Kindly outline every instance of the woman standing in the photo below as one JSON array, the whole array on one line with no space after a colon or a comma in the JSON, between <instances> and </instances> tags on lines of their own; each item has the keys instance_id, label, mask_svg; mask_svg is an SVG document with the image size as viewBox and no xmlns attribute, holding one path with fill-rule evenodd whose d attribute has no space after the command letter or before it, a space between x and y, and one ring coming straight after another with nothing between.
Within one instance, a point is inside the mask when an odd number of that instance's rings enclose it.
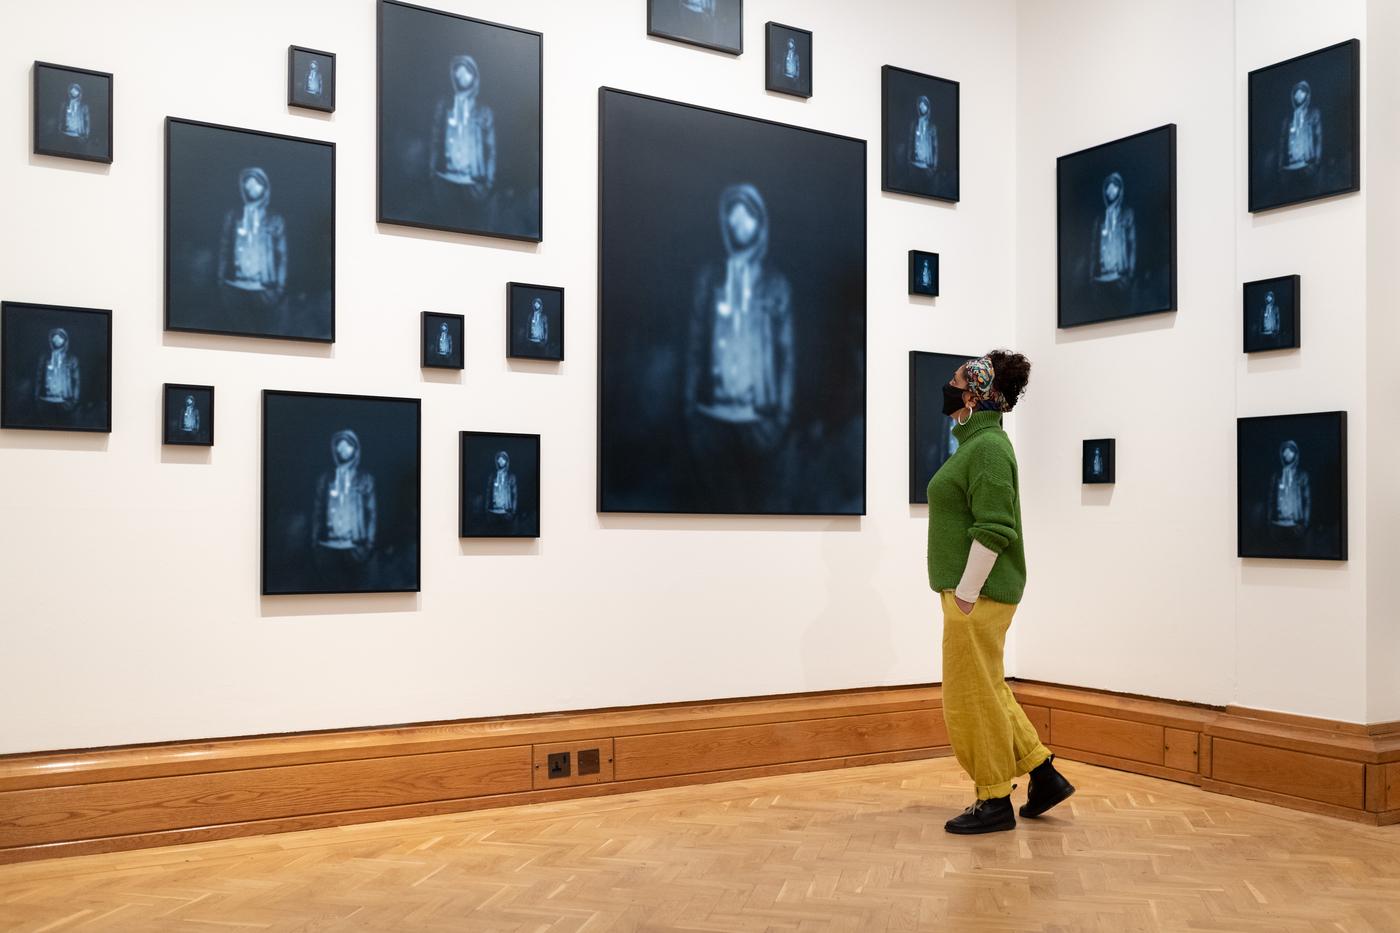
<instances>
[{"instance_id":1,"label":"woman standing","mask_svg":"<svg viewBox=\"0 0 1400 933\"><path fill-rule=\"evenodd\" d=\"M1075 788L1053 768L1053 755L1043 744L1004 680L1003 655L1005 636L1025 587L1026 573L1019 498L1018 469L1013 447L1002 426L1003 414L1012 410L1026 388L1031 366L1024 356L1004 350L962 364L944 389L944 413L955 420L956 453L935 473L927 488L929 506L928 569L930 586L941 594L943 614L943 713L956 759L976 783L977 802L944 825L949 833L972 834L1009 830L1016 826L1010 798L1014 777L1029 773L1028 802L1019 810L1022 817L1037 817L1073 794Z\"/></svg>"}]
</instances>

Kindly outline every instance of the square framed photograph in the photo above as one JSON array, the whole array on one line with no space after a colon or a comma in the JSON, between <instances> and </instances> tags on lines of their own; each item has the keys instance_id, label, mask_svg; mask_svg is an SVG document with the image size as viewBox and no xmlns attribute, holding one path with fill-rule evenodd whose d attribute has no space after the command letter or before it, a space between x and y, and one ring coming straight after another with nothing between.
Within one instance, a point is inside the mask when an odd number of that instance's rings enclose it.
<instances>
[{"instance_id":1,"label":"square framed photograph","mask_svg":"<svg viewBox=\"0 0 1400 933\"><path fill-rule=\"evenodd\" d=\"M330 343L335 337L335 143L166 117L165 329Z\"/></svg>"},{"instance_id":2,"label":"square framed photograph","mask_svg":"<svg viewBox=\"0 0 1400 933\"><path fill-rule=\"evenodd\" d=\"M113 162L113 77L111 73L36 61L33 65L33 153L105 163Z\"/></svg>"},{"instance_id":3,"label":"square framed photograph","mask_svg":"<svg viewBox=\"0 0 1400 933\"><path fill-rule=\"evenodd\" d=\"M1360 41L1353 39L1249 72L1248 79L1248 202L1251 213L1360 190Z\"/></svg>"},{"instance_id":4,"label":"square framed photograph","mask_svg":"<svg viewBox=\"0 0 1400 933\"><path fill-rule=\"evenodd\" d=\"M1082 481L1084 485L1112 484L1116 482L1115 461L1116 439L1102 439L1084 440L1082 455L1083 461L1082 470L1083 476Z\"/></svg>"},{"instance_id":5,"label":"square framed photograph","mask_svg":"<svg viewBox=\"0 0 1400 933\"><path fill-rule=\"evenodd\" d=\"M540 534L540 435L463 431L459 434L460 454L459 536L465 538L538 538Z\"/></svg>"},{"instance_id":6,"label":"square framed photograph","mask_svg":"<svg viewBox=\"0 0 1400 933\"><path fill-rule=\"evenodd\" d=\"M421 312L421 367L460 370L464 369L464 337L465 319L464 315L429 312Z\"/></svg>"},{"instance_id":7,"label":"square framed photograph","mask_svg":"<svg viewBox=\"0 0 1400 933\"><path fill-rule=\"evenodd\" d=\"M556 361L564 360L564 288L512 282L508 284L508 357Z\"/></svg>"},{"instance_id":8,"label":"square framed photograph","mask_svg":"<svg viewBox=\"0 0 1400 933\"><path fill-rule=\"evenodd\" d=\"M108 433L112 423L112 312L105 310L7 301L0 304L0 428Z\"/></svg>"},{"instance_id":9,"label":"square framed photograph","mask_svg":"<svg viewBox=\"0 0 1400 933\"><path fill-rule=\"evenodd\" d=\"M378 96L377 218L378 222L535 242L542 240L542 34L393 0L378 0Z\"/></svg>"},{"instance_id":10,"label":"square framed photograph","mask_svg":"<svg viewBox=\"0 0 1400 933\"><path fill-rule=\"evenodd\" d=\"M960 86L958 82L885 64L882 68L882 190L953 202L960 199L959 158L960 120Z\"/></svg>"},{"instance_id":11,"label":"square framed photograph","mask_svg":"<svg viewBox=\"0 0 1400 933\"><path fill-rule=\"evenodd\" d=\"M647 0L647 34L738 56L743 52L743 0Z\"/></svg>"},{"instance_id":12,"label":"square framed photograph","mask_svg":"<svg viewBox=\"0 0 1400 933\"><path fill-rule=\"evenodd\" d=\"M908 253L908 294L935 297L939 295L939 255L935 253L911 249Z\"/></svg>"},{"instance_id":13,"label":"square framed photograph","mask_svg":"<svg viewBox=\"0 0 1400 933\"><path fill-rule=\"evenodd\" d=\"M766 85L767 90L810 99L813 93L812 31L773 22L767 22L765 35Z\"/></svg>"},{"instance_id":14,"label":"square framed photograph","mask_svg":"<svg viewBox=\"0 0 1400 933\"><path fill-rule=\"evenodd\" d=\"M928 504L927 488L934 474L958 450L958 442L953 433L955 420L943 413L943 387L951 381L958 368L968 360L976 358L976 354L963 355L910 350L909 455L909 504Z\"/></svg>"},{"instance_id":15,"label":"square framed photograph","mask_svg":"<svg viewBox=\"0 0 1400 933\"><path fill-rule=\"evenodd\" d=\"M1237 512L1239 557L1344 561L1348 554L1347 412L1342 411L1241 418L1237 428Z\"/></svg>"},{"instance_id":16,"label":"square framed photograph","mask_svg":"<svg viewBox=\"0 0 1400 933\"><path fill-rule=\"evenodd\" d=\"M1243 287L1243 346L1246 353L1300 348L1300 325L1301 295L1300 276L1295 274L1245 283Z\"/></svg>"},{"instance_id":17,"label":"square framed photograph","mask_svg":"<svg viewBox=\"0 0 1400 933\"><path fill-rule=\"evenodd\" d=\"M336 54L292 45L288 50L288 105L330 113L335 111L336 77Z\"/></svg>"},{"instance_id":18,"label":"square framed photograph","mask_svg":"<svg viewBox=\"0 0 1400 933\"><path fill-rule=\"evenodd\" d=\"M1057 161L1057 259L1058 327L1063 328L1177 310L1176 126L1170 124L1061 157Z\"/></svg>"},{"instance_id":19,"label":"square framed photograph","mask_svg":"<svg viewBox=\"0 0 1400 933\"><path fill-rule=\"evenodd\" d=\"M262 595L394 592L420 591L421 490L421 404L419 399L268 390L263 391L262 504Z\"/></svg>"},{"instance_id":20,"label":"square framed photograph","mask_svg":"<svg viewBox=\"0 0 1400 933\"><path fill-rule=\"evenodd\" d=\"M215 392L214 386L165 383L163 387L163 422L162 443L166 445L214 446Z\"/></svg>"}]
</instances>

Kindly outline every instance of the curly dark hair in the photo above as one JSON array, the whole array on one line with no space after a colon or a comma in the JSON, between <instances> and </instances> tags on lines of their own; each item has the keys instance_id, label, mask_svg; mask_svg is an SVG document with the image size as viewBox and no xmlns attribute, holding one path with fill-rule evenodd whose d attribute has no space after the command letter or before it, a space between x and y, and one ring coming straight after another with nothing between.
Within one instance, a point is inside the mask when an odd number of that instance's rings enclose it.
<instances>
[{"instance_id":1,"label":"curly dark hair","mask_svg":"<svg viewBox=\"0 0 1400 933\"><path fill-rule=\"evenodd\" d=\"M1025 393L1030 377L1032 364L1028 358L1019 353L1004 349L997 349L987 354L987 359L991 362L994 372L993 388L1005 397L1007 411L1013 409Z\"/></svg>"}]
</instances>

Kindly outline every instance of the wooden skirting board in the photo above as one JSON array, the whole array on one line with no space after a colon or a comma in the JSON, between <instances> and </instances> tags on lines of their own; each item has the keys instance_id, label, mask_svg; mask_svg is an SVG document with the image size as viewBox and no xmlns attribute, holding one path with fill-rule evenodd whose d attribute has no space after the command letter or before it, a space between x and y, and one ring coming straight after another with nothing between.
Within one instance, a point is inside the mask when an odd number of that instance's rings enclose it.
<instances>
[{"instance_id":1,"label":"wooden skirting board","mask_svg":"<svg viewBox=\"0 0 1400 933\"><path fill-rule=\"evenodd\" d=\"M0 757L0 863L408 817L949 755L938 686L918 685L427 724ZM1015 680L1013 689L1046 743L1061 757L1188 783L1216 792L1374 824L1400 823L1400 723L1365 726L1233 708L1218 708Z\"/></svg>"}]
</instances>

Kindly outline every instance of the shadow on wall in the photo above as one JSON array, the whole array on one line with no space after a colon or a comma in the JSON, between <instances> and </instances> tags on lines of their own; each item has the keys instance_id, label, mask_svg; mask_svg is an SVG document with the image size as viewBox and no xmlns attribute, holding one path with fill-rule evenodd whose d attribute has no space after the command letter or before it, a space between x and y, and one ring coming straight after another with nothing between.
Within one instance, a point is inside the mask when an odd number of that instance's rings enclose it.
<instances>
[{"instance_id":1,"label":"shadow on wall","mask_svg":"<svg viewBox=\"0 0 1400 933\"><path fill-rule=\"evenodd\" d=\"M259 615L267 619L288 618L308 616L326 616L360 614L418 612L420 607L420 593L377 593L363 594L350 593L344 594L281 596L259 596Z\"/></svg>"},{"instance_id":2,"label":"shadow on wall","mask_svg":"<svg viewBox=\"0 0 1400 933\"><path fill-rule=\"evenodd\" d=\"M628 530L686 532L858 532L862 530L860 516L831 517L827 516L708 515L633 513L598 513L598 528L609 530Z\"/></svg>"},{"instance_id":3,"label":"shadow on wall","mask_svg":"<svg viewBox=\"0 0 1400 933\"><path fill-rule=\"evenodd\" d=\"M1056 344L1070 344L1101 339L1110 339L1130 335L1168 330L1175 327L1178 312L1171 311L1112 321L1097 322L1070 328L1058 328L1054 319L1049 319L1046 325L1054 330L1054 339Z\"/></svg>"},{"instance_id":4,"label":"shadow on wall","mask_svg":"<svg viewBox=\"0 0 1400 933\"><path fill-rule=\"evenodd\" d=\"M275 354L330 359L335 357L334 344L328 343L257 337L209 334L181 331L162 331L162 342L163 346L208 350L216 350L266 354Z\"/></svg>"},{"instance_id":5,"label":"shadow on wall","mask_svg":"<svg viewBox=\"0 0 1400 933\"><path fill-rule=\"evenodd\" d=\"M110 434L102 432L51 431L47 430L6 429L0 432L0 449L37 449L63 451L81 451L104 452L108 449Z\"/></svg>"}]
</instances>

